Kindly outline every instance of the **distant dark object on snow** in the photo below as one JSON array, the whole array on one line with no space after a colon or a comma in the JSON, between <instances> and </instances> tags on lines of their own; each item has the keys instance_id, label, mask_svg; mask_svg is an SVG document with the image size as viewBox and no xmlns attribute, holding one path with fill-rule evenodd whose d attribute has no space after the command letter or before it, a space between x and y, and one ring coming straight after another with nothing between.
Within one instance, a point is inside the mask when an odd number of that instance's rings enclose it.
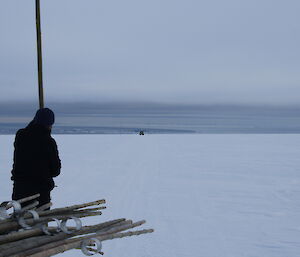
<instances>
[{"instance_id":1,"label":"distant dark object on snow","mask_svg":"<svg viewBox=\"0 0 300 257\"><path fill-rule=\"evenodd\" d=\"M144 135L144 131L141 130L139 133L139 135Z\"/></svg>"}]
</instances>

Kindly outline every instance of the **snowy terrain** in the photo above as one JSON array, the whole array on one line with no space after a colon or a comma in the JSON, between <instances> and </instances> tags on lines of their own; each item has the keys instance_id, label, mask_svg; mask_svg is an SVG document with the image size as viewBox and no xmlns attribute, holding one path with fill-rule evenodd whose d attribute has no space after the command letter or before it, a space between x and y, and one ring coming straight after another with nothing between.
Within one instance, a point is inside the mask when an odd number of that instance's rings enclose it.
<instances>
[{"instance_id":1,"label":"snowy terrain","mask_svg":"<svg viewBox=\"0 0 300 257\"><path fill-rule=\"evenodd\" d=\"M104 211L102 216L86 220L85 224L99 222L111 219L124 217L136 220L146 219L145 228L155 228L155 234L103 242L105 257L177 257L300 257L300 135L149 135L144 136L126 135L55 135L63 164L62 175L55 180L58 186L53 192L54 207L74 204L102 198L106 198L108 209ZM1 153L0 158L0 202L9 199L11 192L10 171L12 162L13 136L2 136L0 138ZM80 251L72 251L59 256L83 256Z\"/></svg>"}]
</instances>

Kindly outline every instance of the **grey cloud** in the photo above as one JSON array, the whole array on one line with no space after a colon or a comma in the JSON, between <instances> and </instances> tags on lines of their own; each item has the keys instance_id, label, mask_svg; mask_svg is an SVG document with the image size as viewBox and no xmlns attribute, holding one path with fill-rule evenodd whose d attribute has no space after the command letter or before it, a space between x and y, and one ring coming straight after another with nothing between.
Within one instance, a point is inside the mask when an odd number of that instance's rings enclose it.
<instances>
[{"instance_id":1,"label":"grey cloud","mask_svg":"<svg viewBox=\"0 0 300 257\"><path fill-rule=\"evenodd\" d=\"M139 0L120 1L76 0L42 1L42 21L45 91L47 100L86 100L97 101L106 100L179 102L198 103L247 103L294 104L300 101L300 32L299 2L291 0L285 1L256 0L252 1L231 0L227 1L163 0L143 1ZM0 12L0 78L1 88L0 101L37 98L34 1L4 0Z\"/></svg>"}]
</instances>

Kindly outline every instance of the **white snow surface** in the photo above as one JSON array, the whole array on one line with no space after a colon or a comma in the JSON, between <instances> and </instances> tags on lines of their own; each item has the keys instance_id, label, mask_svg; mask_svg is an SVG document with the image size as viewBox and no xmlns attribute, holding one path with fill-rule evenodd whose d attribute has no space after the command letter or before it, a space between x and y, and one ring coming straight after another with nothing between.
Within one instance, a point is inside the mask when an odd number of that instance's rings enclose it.
<instances>
[{"instance_id":1,"label":"white snow surface","mask_svg":"<svg viewBox=\"0 0 300 257\"><path fill-rule=\"evenodd\" d=\"M103 250L106 257L178 257L300 257L300 135L199 135L54 135L58 144L63 167L61 175L55 179L58 187L52 192L53 208L105 198L107 202L107 207L102 216L85 219L84 225L125 217L135 221L144 219L148 221L142 228L154 228L155 232L151 234L103 242ZM0 191L0 202L10 199L12 184L10 180L14 136L1 136L0 137L1 152L0 159L1 170ZM74 250L58 256L84 256L79 250Z\"/></svg>"}]
</instances>

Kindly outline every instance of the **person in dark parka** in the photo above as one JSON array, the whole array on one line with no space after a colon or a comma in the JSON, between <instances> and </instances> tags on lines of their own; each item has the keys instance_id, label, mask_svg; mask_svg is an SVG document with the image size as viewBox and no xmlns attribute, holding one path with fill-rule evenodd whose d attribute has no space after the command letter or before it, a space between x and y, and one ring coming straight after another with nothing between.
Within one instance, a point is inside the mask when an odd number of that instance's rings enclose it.
<instances>
[{"instance_id":1,"label":"person in dark parka","mask_svg":"<svg viewBox=\"0 0 300 257\"><path fill-rule=\"evenodd\" d=\"M16 200L39 193L40 197L37 199L39 202L39 207L51 201L50 194L54 187L53 177L60 175L61 163L58 152L57 146L55 141L51 136L51 130L55 120L54 112L47 108L43 108L38 110L33 120L29 123L27 127L17 131L14 144L14 160L11 179L14 181L12 199Z\"/></svg>"}]
</instances>

